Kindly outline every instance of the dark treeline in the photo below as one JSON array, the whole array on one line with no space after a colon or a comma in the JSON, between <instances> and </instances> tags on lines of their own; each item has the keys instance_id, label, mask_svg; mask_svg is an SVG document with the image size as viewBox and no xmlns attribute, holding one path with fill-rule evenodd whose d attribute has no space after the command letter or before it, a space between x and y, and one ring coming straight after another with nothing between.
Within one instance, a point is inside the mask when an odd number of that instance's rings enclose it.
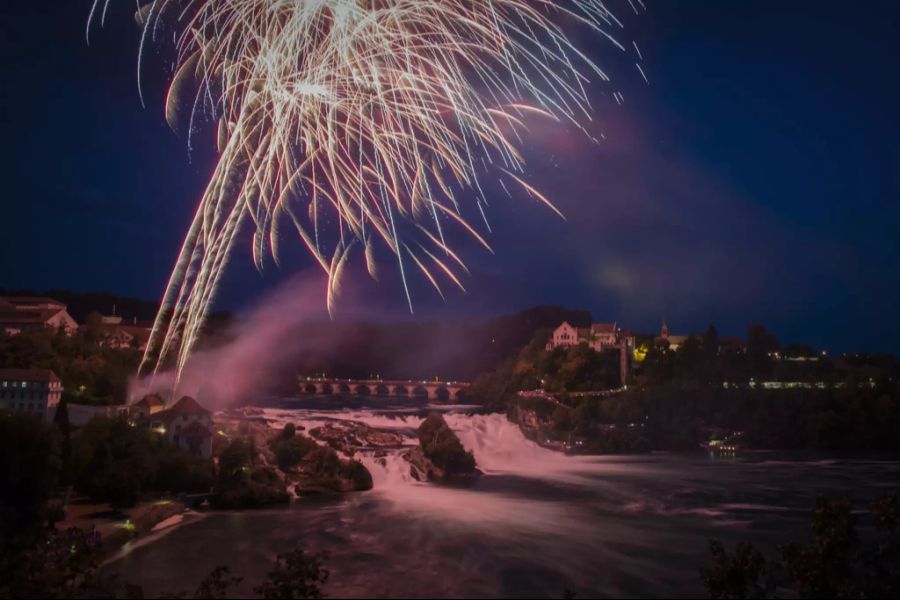
<instances>
[{"instance_id":1,"label":"dark treeline","mask_svg":"<svg viewBox=\"0 0 900 600\"><path fill-rule=\"evenodd\" d=\"M887 354L845 354L833 357L800 343L784 345L762 325L754 324L747 328L746 343L737 343L731 339L721 339L715 327L710 325L704 333L690 337L674 352L664 340L644 339L638 341L639 349L646 354L635 370L634 383L647 387L670 386L719 386L725 383L740 385L766 381L864 384L870 382L883 388L900 380L900 363L895 356Z\"/></svg>"},{"instance_id":2,"label":"dark treeline","mask_svg":"<svg viewBox=\"0 0 900 600\"><path fill-rule=\"evenodd\" d=\"M546 335L541 335L495 369L478 376L472 391L475 398L494 410L504 410L534 436L547 440L577 444L583 452L631 452L653 450L694 450L714 438L741 432L740 444L750 448L845 451L900 451L900 392L900 364L894 356L858 354L830 357L799 344L783 347L763 326L750 326L746 344L722 343L711 326L704 335L688 339L676 352L663 340L638 340L638 352L644 355L629 377L628 390L603 398L582 398L572 394L583 390L613 388L620 384L615 364L616 352L597 353L584 346L544 351ZM541 388L556 395L557 401L520 397L517 392Z\"/></svg>"}]
</instances>

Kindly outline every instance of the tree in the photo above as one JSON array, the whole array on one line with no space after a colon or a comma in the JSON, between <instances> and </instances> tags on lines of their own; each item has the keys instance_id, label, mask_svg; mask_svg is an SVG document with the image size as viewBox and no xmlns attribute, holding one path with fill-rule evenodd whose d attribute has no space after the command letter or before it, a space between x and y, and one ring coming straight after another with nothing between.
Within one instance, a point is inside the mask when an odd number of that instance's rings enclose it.
<instances>
[{"instance_id":1,"label":"tree","mask_svg":"<svg viewBox=\"0 0 900 600\"><path fill-rule=\"evenodd\" d=\"M221 451L219 458L219 472L218 476L220 481L234 478L241 475L242 472L246 472L255 462L257 454L255 444L252 438L239 438L234 440Z\"/></svg>"},{"instance_id":2,"label":"tree","mask_svg":"<svg viewBox=\"0 0 900 600\"><path fill-rule=\"evenodd\" d=\"M709 359L711 359L717 356L719 348L719 339L717 329L714 324L710 324L704 333L702 339L702 348L705 356Z\"/></svg>"},{"instance_id":3,"label":"tree","mask_svg":"<svg viewBox=\"0 0 900 600\"><path fill-rule=\"evenodd\" d=\"M149 488L153 481L155 470L155 460L151 436L152 432L132 427L124 418L95 417L74 436L72 442L72 467L75 486L81 492L95 499L109 502L118 508L132 506L137 502L143 489Z\"/></svg>"},{"instance_id":4,"label":"tree","mask_svg":"<svg viewBox=\"0 0 900 600\"><path fill-rule=\"evenodd\" d=\"M757 323L749 326L747 336L747 356L749 363L750 371L750 375L759 376L767 375L771 369L772 363L770 356L771 353L779 350L779 345L777 339L762 325Z\"/></svg>"},{"instance_id":5,"label":"tree","mask_svg":"<svg viewBox=\"0 0 900 600\"><path fill-rule=\"evenodd\" d=\"M38 417L21 413L14 413L0 410L0 555L4 555L16 547L28 543L43 530L46 523L46 506L55 489L61 473L60 439L54 428L43 423Z\"/></svg>"},{"instance_id":6,"label":"tree","mask_svg":"<svg viewBox=\"0 0 900 600\"><path fill-rule=\"evenodd\" d=\"M774 598L777 588L785 588L798 598L887 598L900 596L900 507L894 494L883 494L873 504L870 512L877 535L875 539L864 542L857 533L853 501L846 498L832 503L819 497L812 514L813 540L808 544L792 543L780 546L777 559L766 560L760 552L746 542L739 543L733 556L729 555L720 542L713 540L710 544L714 565L710 568L700 570L710 598Z\"/></svg>"},{"instance_id":7,"label":"tree","mask_svg":"<svg viewBox=\"0 0 900 600\"><path fill-rule=\"evenodd\" d=\"M312 598L312 599L324 598L320 586L327 582L329 571L323 567L324 554L306 555L302 549L278 555L275 569L269 573L266 582L254 588L254 592L267 599L283 600Z\"/></svg>"},{"instance_id":8,"label":"tree","mask_svg":"<svg viewBox=\"0 0 900 600\"><path fill-rule=\"evenodd\" d=\"M144 491L193 492L208 491L214 482L211 461L198 458L172 444L155 432L131 426L124 418L95 417L72 437L71 473L72 481L78 490L96 500L109 502L118 508L130 507L137 502Z\"/></svg>"}]
</instances>

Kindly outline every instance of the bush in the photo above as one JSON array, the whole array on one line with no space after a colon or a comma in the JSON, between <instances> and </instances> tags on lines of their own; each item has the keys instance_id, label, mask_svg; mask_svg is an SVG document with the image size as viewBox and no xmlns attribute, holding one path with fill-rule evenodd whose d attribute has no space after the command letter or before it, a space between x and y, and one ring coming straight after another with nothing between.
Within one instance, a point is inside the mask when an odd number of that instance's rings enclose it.
<instances>
[{"instance_id":1,"label":"bush","mask_svg":"<svg viewBox=\"0 0 900 600\"><path fill-rule=\"evenodd\" d=\"M223 449L219 456L219 467L218 478L220 482L238 477L254 463L257 455L257 451L253 439L248 437L236 439Z\"/></svg>"},{"instance_id":2,"label":"bush","mask_svg":"<svg viewBox=\"0 0 900 600\"><path fill-rule=\"evenodd\" d=\"M154 486L155 490L164 491L189 493L208 492L214 484L214 474L211 462L197 458L174 447L168 446L160 450L157 460L157 465Z\"/></svg>"},{"instance_id":3,"label":"bush","mask_svg":"<svg viewBox=\"0 0 900 600\"><path fill-rule=\"evenodd\" d=\"M834 502L818 498L812 514L812 541L806 544L794 543L781 545L775 558L767 560L762 553L747 542L740 542L733 554L729 554L719 540L710 540L713 566L700 570L709 598L774 598L778 592L788 591L787 597L812 598L896 598L900 587L900 505L895 494L883 493L873 504L868 514L873 522L865 536L858 535L856 513L852 499L847 498Z\"/></svg>"},{"instance_id":4,"label":"bush","mask_svg":"<svg viewBox=\"0 0 900 600\"><path fill-rule=\"evenodd\" d=\"M266 599L285 599L324 598L319 586L327 581L329 574L328 570L323 568L323 555L317 555L307 556L301 549L278 556L275 569L269 573L265 583L254 588L254 592Z\"/></svg>"}]
</instances>

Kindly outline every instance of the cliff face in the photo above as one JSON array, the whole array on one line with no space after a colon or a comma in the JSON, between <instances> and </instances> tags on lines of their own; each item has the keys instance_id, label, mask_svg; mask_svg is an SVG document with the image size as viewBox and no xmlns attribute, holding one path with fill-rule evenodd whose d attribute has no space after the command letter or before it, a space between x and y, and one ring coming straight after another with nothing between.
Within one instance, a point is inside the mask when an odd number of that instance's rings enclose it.
<instances>
[{"instance_id":1,"label":"cliff face","mask_svg":"<svg viewBox=\"0 0 900 600\"><path fill-rule=\"evenodd\" d=\"M538 436L539 431L543 422L535 410L522 408L518 406L513 406L510 410L508 416L512 422L517 424L528 439L535 440Z\"/></svg>"},{"instance_id":2,"label":"cliff face","mask_svg":"<svg viewBox=\"0 0 900 600\"><path fill-rule=\"evenodd\" d=\"M547 435L547 431L550 427L550 423L545 419L535 410L514 405L509 408L507 415L508 419L517 425L527 439L534 442L542 447L555 451L566 452L570 450L564 442L553 440Z\"/></svg>"}]
</instances>

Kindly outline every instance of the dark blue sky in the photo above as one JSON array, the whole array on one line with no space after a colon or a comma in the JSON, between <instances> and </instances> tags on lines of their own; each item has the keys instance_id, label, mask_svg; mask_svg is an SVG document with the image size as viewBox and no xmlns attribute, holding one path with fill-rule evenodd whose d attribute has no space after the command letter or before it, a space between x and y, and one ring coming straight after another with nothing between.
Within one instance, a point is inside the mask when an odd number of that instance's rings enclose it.
<instances>
[{"instance_id":1,"label":"dark blue sky","mask_svg":"<svg viewBox=\"0 0 900 600\"><path fill-rule=\"evenodd\" d=\"M785 342L803 340L834 350L900 350L900 146L900 2L665 1L653 3L624 39L639 42L651 85L645 87L630 66L598 43L592 51L601 62L623 63L614 73L626 98L621 108L598 92L592 133L604 132L607 140L595 146L577 132L536 126L527 148L532 180L567 213L565 223L527 198L497 199L490 209L496 255L486 254L470 241L459 241L472 269L467 295L451 293L445 305L417 283L413 289L419 314L438 317L496 314L545 302L587 308L600 320L618 320L649 331L664 314L675 332L701 329L713 321L726 333L740 333L750 321L763 321ZM0 122L3 131L0 287L105 291L150 298L159 297L213 160L203 137L190 161L185 142L169 130L162 117L163 62L152 60L145 82L150 91L146 110L138 102L135 72L137 36L132 1L118 0L105 30L95 30L90 48L83 39L89 0L5 0L0 7ZM247 243L239 246L222 290L220 307L244 305L291 274L311 268L298 244L280 271L273 266L261 275L251 268ZM382 311L402 313L404 297L390 275L379 284L355 283Z\"/></svg>"}]
</instances>

